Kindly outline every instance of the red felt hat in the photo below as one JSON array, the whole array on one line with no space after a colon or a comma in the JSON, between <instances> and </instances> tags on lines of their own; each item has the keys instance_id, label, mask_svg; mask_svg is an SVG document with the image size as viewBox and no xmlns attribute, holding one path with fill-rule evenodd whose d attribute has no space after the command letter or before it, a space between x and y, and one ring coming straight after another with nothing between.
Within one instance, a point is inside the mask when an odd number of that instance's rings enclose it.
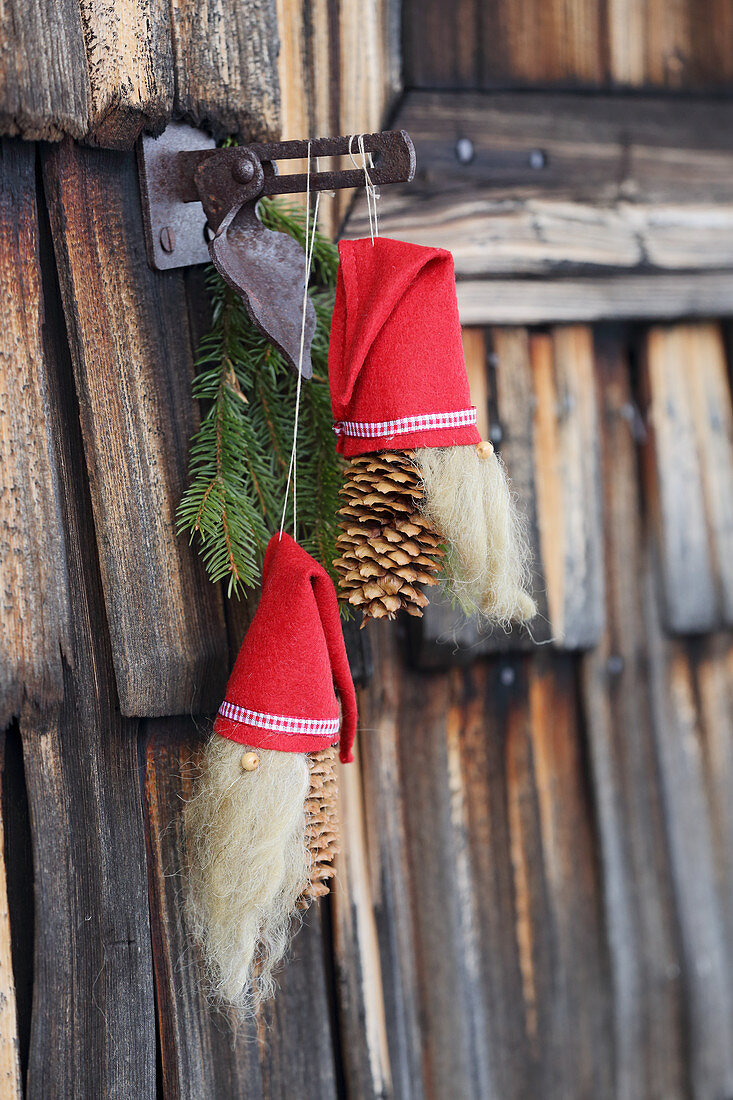
<instances>
[{"instance_id":1,"label":"red felt hat","mask_svg":"<svg viewBox=\"0 0 733 1100\"><path fill-rule=\"evenodd\" d=\"M244 640L214 726L215 732L232 740L255 747L302 753L319 751L339 741L339 708L334 689L334 678L342 701L340 760L350 763L357 719L356 700L341 627L336 592L328 573L287 534L272 536L264 560L262 592L258 608Z\"/></svg>"},{"instance_id":2,"label":"red felt hat","mask_svg":"<svg viewBox=\"0 0 733 1100\"><path fill-rule=\"evenodd\" d=\"M338 452L351 455L392 448L433 447L476 444L480 440L465 367L455 287L453 258L448 251L382 238L340 242L340 258L329 352L329 373Z\"/></svg>"}]
</instances>

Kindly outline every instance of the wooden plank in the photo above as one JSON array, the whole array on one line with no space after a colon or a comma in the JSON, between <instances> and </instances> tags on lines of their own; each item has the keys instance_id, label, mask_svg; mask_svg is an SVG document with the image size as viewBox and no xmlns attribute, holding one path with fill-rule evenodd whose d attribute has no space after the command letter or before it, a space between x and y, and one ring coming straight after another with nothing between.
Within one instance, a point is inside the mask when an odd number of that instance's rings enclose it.
<instances>
[{"instance_id":1,"label":"wooden plank","mask_svg":"<svg viewBox=\"0 0 733 1100\"><path fill-rule=\"evenodd\" d=\"M62 650L67 648L69 636L68 581L58 496L58 477L49 429L46 355L43 343L44 308L39 265L34 146L8 139L0 144L0 288L4 304L4 323L0 331L0 452L2 456L0 567L3 578L3 613L0 617L0 728L4 728L26 697L45 704L59 698L62 691Z\"/></svg>"},{"instance_id":2,"label":"wooden plank","mask_svg":"<svg viewBox=\"0 0 733 1100\"><path fill-rule=\"evenodd\" d=\"M535 325L562 323L586 323L611 320L674 320L697 317L730 316L733 311L733 272L688 274L660 275L625 275L591 278L461 280L457 286L459 311L462 325L492 324Z\"/></svg>"},{"instance_id":3,"label":"wooden plank","mask_svg":"<svg viewBox=\"0 0 733 1100\"><path fill-rule=\"evenodd\" d=\"M552 995L546 994L538 1020L539 1029L547 1028L548 1057L551 1065L550 1079L557 1082L557 1096L612 1095L611 1049L606 1040L611 1025L605 940L600 902L600 890L589 792L584 781L574 665L568 655L551 662L539 654L531 663L528 685L529 725L539 828L537 839L548 909L539 925L532 927L532 943L543 937L552 962ZM525 857L527 871L534 878L537 874L538 860Z\"/></svg>"},{"instance_id":4,"label":"wooden plank","mask_svg":"<svg viewBox=\"0 0 733 1100\"><path fill-rule=\"evenodd\" d=\"M610 958L614 1042L614 1096L633 1100L640 1095L682 1099L687 1093L681 959L671 898L671 879L652 730L647 675L641 656L646 645L639 613L643 564L642 523L637 475L637 444L633 432L633 402L625 334L614 329L601 332L596 338L596 360L602 403L600 420L603 486L607 611L606 628L598 646L583 657L581 686L600 846L603 895Z\"/></svg>"},{"instance_id":5,"label":"wooden plank","mask_svg":"<svg viewBox=\"0 0 733 1100\"><path fill-rule=\"evenodd\" d=\"M722 335L718 325L708 324L651 329L645 339L645 389L647 394L650 434L646 457L647 483L659 545L665 600L665 619L674 631L697 632L733 622L733 414Z\"/></svg>"},{"instance_id":6,"label":"wooden plank","mask_svg":"<svg viewBox=\"0 0 733 1100\"><path fill-rule=\"evenodd\" d=\"M279 992L262 1013L260 1036L264 1041L260 1049L264 1097L301 1097L305 1100L335 1100L338 1095L332 1018L325 938L322 919L323 902L315 902L305 915L301 929L295 937L287 962L281 974Z\"/></svg>"},{"instance_id":7,"label":"wooden plank","mask_svg":"<svg viewBox=\"0 0 733 1100\"><path fill-rule=\"evenodd\" d=\"M4 0L0 16L0 133L32 140L57 140L65 134L78 138L87 132L90 107L90 97L84 36L79 7L77 0L64 0L51 4L38 0Z\"/></svg>"},{"instance_id":8,"label":"wooden plank","mask_svg":"<svg viewBox=\"0 0 733 1100\"><path fill-rule=\"evenodd\" d=\"M696 696L694 666L684 642L671 640L663 632L657 599L659 577L655 575L654 555L649 553L644 576L643 612L646 634L650 698L657 763L672 874L676 918L681 945L687 1061L692 1096L701 1097L730 1094L733 1084L733 975L731 944L726 938L725 908L728 898L715 857L713 810L706 785L703 734Z\"/></svg>"},{"instance_id":9,"label":"wooden plank","mask_svg":"<svg viewBox=\"0 0 733 1100\"><path fill-rule=\"evenodd\" d=\"M191 397L192 357L181 274L151 272L146 264L133 155L76 149L67 143L48 152L44 162L44 178L73 358L120 704L124 714L155 715L216 707L222 696L226 672L226 649L221 593L209 583L196 553L175 532L175 511L185 484L189 441L199 414Z\"/></svg>"},{"instance_id":10,"label":"wooden plank","mask_svg":"<svg viewBox=\"0 0 733 1100\"><path fill-rule=\"evenodd\" d=\"M534 415L535 479L542 566L547 590L548 614L553 633L567 649L581 649L596 644L603 626L604 596L597 405L591 330L580 326L557 327L551 335L535 334L530 338L535 404Z\"/></svg>"},{"instance_id":11,"label":"wooden plank","mask_svg":"<svg viewBox=\"0 0 733 1100\"><path fill-rule=\"evenodd\" d=\"M152 967L136 738L137 722L121 718L115 687L88 489L85 478L79 420L58 292L53 293L51 243L46 240L43 251L48 339L50 434L57 449L61 475L60 498L70 577L71 639L65 654L63 701L50 706L27 703L20 716L32 833L35 904L34 994L27 1091L31 1100L53 1096L155 1097L156 1048Z\"/></svg>"},{"instance_id":12,"label":"wooden plank","mask_svg":"<svg viewBox=\"0 0 733 1100\"><path fill-rule=\"evenodd\" d=\"M455 777L455 753L449 762L445 720L457 703L448 674L434 674L429 677L404 677L397 707L397 729L415 731L399 737L400 774L404 777L402 798L407 844L421 1023L424 1090L428 1096L497 1096L492 1063L485 1039L486 1014L485 991L477 963L476 920L467 855L467 828L459 778ZM414 726L419 714L419 730Z\"/></svg>"},{"instance_id":13,"label":"wooden plank","mask_svg":"<svg viewBox=\"0 0 733 1100\"><path fill-rule=\"evenodd\" d=\"M728 635L718 635L706 640L700 651L694 653L696 694L700 726L702 759L710 817L716 878L719 884L723 919L725 923L726 941L729 948L733 945L733 801L731 795L733 784L733 649Z\"/></svg>"},{"instance_id":14,"label":"wooden plank","mask_svg":"<svg viewBox=\"0 0 733 1100\"><path fill-rule=\"evenodd\" d=\"M343 1048L345 1052L345 1074L351 1094L367 1098L393 1094L379 942L375 914L375 903L367 843L359 745L353 765L339 770L339 814L342 838L342 851L338 861L338 881L334 899L335 921L334 947L339 964L340 989L339 1006ZM351 1045L348 1040L349 1028L359 1021L360 1041Z\"/></svg>"},{"instance_id":15,"label":"wooden plank","mask_svg":"<svg viewBox=\"0 0 733 1100\"><path fill-rule=\"evenodd\" d=\"M691 0L666 4L653 0L609 0L603 9L587 0L565 3L555 0L499 0L491 4L462 0L448 9L438 0L406 0L404 7L405 79L407 86L484 89L529 84L598 88L607 86L700 89L724 88L731 76L731 57L725 46L730 40L730 6L723 0L707 0L702 9Z\"/></svg>"},{"instance_id":16,"label":"wooden plank","mask_svg":"<svg viewBox=\"0 0 733 1100\"><path fill-rule=\"evenodd\" d=\"M337 862L337 874L333 891L334 936L341 1049L347 1094L362 1097L392 1096L406 1100L422 1100L425 1094L421 1068L420 1021L404 824L402 819L397 724L395 709L400 679L400 656L394 632L385 622L371 629L378 668L373 690L359 692L359 710L358 767L340 768L342 852Z\"/></svg>"},{"instance_id":17,"label":"wooden plank","mask_svg":"<svg viewBox=\"0 0 733 1100\"><path fill-rule=\"evenodd\" d=\"M170 14L175 80L175 114L210 130L218 137L234 134L244 139L259 140L275 137L280 121L280 101L277 64L279 42L276 0L253 0L245 5L229 0L217 0L202 7L193 0L172 0Z\"/></svg>"},{"instance_id":18,"label":"wooden plank","mask_svg":"<svg viewBox=\"0 0 733 1100\"><path fill-rule=\"evenodd\" d=\"M95 144L115 148L131 148L142 129L161 132L171 115L173 104L173 72L170 23L167 6L150 0L117 0L113 5L100 0L78 0L86 45L90 100L89 129L85 137Z\"/></svg>"},{"instance_id":19,"label":"wooden plank","mask_svg":"<svg viewBox=\"0 0 733 1100\"><path fill-rule=\"evenodd\" d=\"M10 1100L21 1100L23 1092L20 1061L15 986L12 961L11 934L6 877L4 811L0 815L0 1079L3 1096ZM5 744L5 732L0 730L0 777L4 776Z\"/></svg>"}]
</instances>

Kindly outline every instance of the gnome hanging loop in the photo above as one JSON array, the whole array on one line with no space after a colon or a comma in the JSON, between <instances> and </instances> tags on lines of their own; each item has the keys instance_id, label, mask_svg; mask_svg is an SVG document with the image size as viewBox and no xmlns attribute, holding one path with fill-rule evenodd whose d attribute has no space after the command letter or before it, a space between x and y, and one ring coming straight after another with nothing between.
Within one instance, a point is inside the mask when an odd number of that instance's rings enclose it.
<instances>
[{"instance_id":1,"label":"gnome hanging loop","mask_svg":"<svg viewBox=\"0 0 733 1100\"><path fill-rule=\"evenodd\" d=\"M528 590L528 554L522 526L501 462L490 444L480 441L463 355L452 256L447 251L378 238L342 242L329 354L329 372L337 449L350 460L342 494L340 554L335 563L344 596L369 617L392 617L401 607L418 616L427 599L415 585L431 585L441 570L464 609L500 624L528 621L536 611ZM412 538L403 541L407 521Z\"/></svg>"}]
</instances>

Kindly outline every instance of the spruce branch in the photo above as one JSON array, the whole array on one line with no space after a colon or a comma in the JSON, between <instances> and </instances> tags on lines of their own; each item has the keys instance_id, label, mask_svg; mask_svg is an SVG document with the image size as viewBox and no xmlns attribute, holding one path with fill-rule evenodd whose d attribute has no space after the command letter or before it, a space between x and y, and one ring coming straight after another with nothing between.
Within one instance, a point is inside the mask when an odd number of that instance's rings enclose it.
<instances>
[{"instance_id":1,"label":"spruce branch","mask_svg":"<svg viewBox=\"0 0 733 1100\"><path fill-rule=\"evenodd\" d=\"M212 268L206 278L212 302L212 328L200 344L193 394L205 407L200 429L192 439L189 467L189 484L177 511L178 530L197 543L211 581L228 580L228 595L240 595L243 589L258 584L268 536L279 529L285 494L294 423L297 381L281 354L253 324L241 299ZM335 451L328 380L328 343L338 260L337 249L327 238L316 232L309 294L316 312L316 330L311 350L314 378L302 385L297 462L298 530L292 530L292 501L286 512L286 529L331 572L335 549L342 463ZM258 211L266 227L291 234L304 247L308 228L304 211L262 199Z\"/></svg>"}]
</instances>

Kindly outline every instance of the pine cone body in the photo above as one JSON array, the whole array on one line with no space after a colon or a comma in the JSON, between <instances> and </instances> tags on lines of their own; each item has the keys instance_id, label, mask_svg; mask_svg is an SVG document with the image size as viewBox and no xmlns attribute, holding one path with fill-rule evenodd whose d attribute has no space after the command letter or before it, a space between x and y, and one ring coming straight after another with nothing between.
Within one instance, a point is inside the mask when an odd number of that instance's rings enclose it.
<instances>
[{"instance_id":1,"label":"pine cone body","mask_svg":"<svg viewBox=\"0 0 733 1100\"><path fill-rule=\"evenodd\" d=\"M340 850L338 815L338 787L335 770L338 748L334 746L307 756L310 770L310 787L306 802L306 839L310 860L310 881L297 904L299 908L306 909L313 899L330 893L328 881L334 875L333 860Z\"/></svg>"},{"instance_id":2,"label":"pine cone body","mask_svg":"<svg viewBox=\"0 0 733 1100\"><path fill-rule=\"evenodd\" d=\"M443 555L440 535L419 510L423 495L420 472L414 461L414 452L406 451L365 454L353 457L346 468L344 484L339 491L345 503L339 511L341 532L336 543L338 556L334 561L341 596L364 613L364 623L369 618L393 618L400 609L419 617L428 600L417 585L436 585Z\"/></svg>"}]
</instances>

